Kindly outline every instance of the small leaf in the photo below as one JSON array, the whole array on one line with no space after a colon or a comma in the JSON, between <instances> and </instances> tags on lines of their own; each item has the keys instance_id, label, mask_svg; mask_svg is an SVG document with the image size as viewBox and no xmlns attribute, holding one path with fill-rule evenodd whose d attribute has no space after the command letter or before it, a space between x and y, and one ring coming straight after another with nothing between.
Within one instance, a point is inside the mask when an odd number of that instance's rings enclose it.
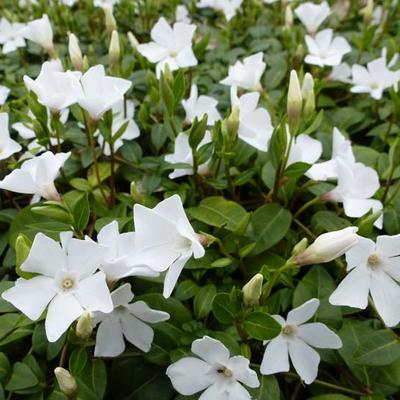
<instances>
[{"instance_id":1,"label":"small leaf","mask_svg":"<svg viewBox=\"0 0 400 400\"><path fill-rule=\"evenodd\" d=\"M230 295L227 293L218 293L214 298L212 306L212 311L216 319L220 322L224 324L231 324L235 321L236 310L235 306L231 301Z\"/></svg>"},{"instance_id":2,"label":"small leaf","mask_svg":"<svg viewBox=\"0 0 400 400\"><path fill-rule=\"evenodd\" d=\"M208 315L211 310L214 297L216 293L216 289L214 285L210 284L201 288L194 298L194 311L197 318L200 319L204 318Z\"/></svg>"},{"instance_id":3,"label":"small leaf","mask_svg":"<svg viewBox=\"0 0 400 400\"><path fill-rule=\"evenodd\" d=\"M250 314L246 317L244 321L243 326L247 334L252 338L259 340L268 340L272 339L281 333L281 326L273 317L266 313L257 311Z\"/></svg>"}]
</instances>

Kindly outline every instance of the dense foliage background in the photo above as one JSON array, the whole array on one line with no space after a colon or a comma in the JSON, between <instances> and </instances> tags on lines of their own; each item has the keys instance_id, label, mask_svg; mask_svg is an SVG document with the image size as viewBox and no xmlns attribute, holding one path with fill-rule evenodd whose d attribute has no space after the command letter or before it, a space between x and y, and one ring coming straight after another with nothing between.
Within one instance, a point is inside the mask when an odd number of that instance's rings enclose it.
<instances>
[{"instance_id":1,"label":"dense foliage background","mask_svg":"<svg viewBox=\"0 0 400 400\"><path fill-rule=\"evenodd\" d=\"M189 352L192 341L206 334L220 340L234 353L251 358L251 366L258 371L264 349L262 341L254 339L254 328L245 322L251 312L261 326L267 314L282 314L312 298L322 301L315 318L337 332L343 342L341 350L319 350L322 359L317 380L305 386L294 372L259 377L261 386L251 392L255 400L300 399L340 400L348 398L381 399L397 397L400 379L400 346L396 330L385 327L372 307L362 310L331 305L327 299L345 275L345 263L341 258L326 264L291 269L280 276L260 305L250 309L243 305L241 287L260 271L266 284L291 255L294 246L305 236L312 242L319 234L358 225L360 235L373 238L381 234L400 234L400 150L399 139L400 97L392 87L378 101L366 94L351 93L349 84L328 79L331 69L303 64L307 49L304 41L305 29L297 19L291 26L285 26L285 4L264 4L259 0L245 0L229 23L223 15L209 8L198 9L195 1L162 0L120 0L113 11L119 33L120 55L118 62L110 67L108 54L111 32L106 28L103 10L88 0L79 0L72 8L58 1L24 2L1 0L0 14L11 21L27 22L47 14L52 24L56 51L66 70L72 67L68 52L68 32L76 34L88 65L104 64L108 74L129 79L133 85L125 97L135 102L135 118L141 137L126 141L113 155L105 155L99 144L96 154L101 180L101 189L93 167L93 155L86 137L84 114L78 105L73 105L66 123L50 121L46 110L24 86L22 76L36 77L48 56L38 44L28 41L26 47L0 56L0 83L12 90L1 110L8 113L11 125L16 122L29 123L41 144L50 149L72 153L56 182L62 201L30 204L31 196L2 190L0 216L1 292L11 287L37 233L41 232L57 240L60 232L73 230L77 238L92 237L109 222L117 220L124 233L133 229L132 209L136 202L151 208L171 194L179 194L195 231L206 235L208 244L204 258L189 260L170 299L162 297L162 279L126 278L132 285L136 298L144 300L152 307L170 313L169 321L153 325L155 336L150 352L144 353L130 345L123 354L113 359L93 358L94 335L87 341L78 339L73 327L54 344L45 340L44 317L34 323L4 300L0 299L0 399L62 399L66 397L58 388L53 371L58 364L67 368L78 381L78 399L172 400L197 399L176 394L165 372L166 367ZM346 217L340 204L323 201L319 196L334 188L334 183L312 181L303 175L310 166L300 162L280 171L286 148L286 135L277 125L285 123L289 75L293 68L300 74L311 72L315 81L316 111L306 119L302 118L300 130L323 143L323 159L330 159L333 127L337 128L351 140L357 160L378 171L381 187L374 197L384 202L383 230L372 226L380 214L371 212L358 219ZM233 135L229 86L220 85L234 61L261 51L267 66L261 80L262 88L259 105L268 110L275 130L267 152L261 152ZM386 16L374 24L359 12L365 5L361 1L330 1L334 11L326 24L348 40L353 50L345 58L349 64L365 64L381 55L382 48L386 47L389 60L400 49L400 2L391 1L377 2L387 10ZM187 6L192 23L196 24L193 48L199 65L156 77L154 65L132 48L126 33L132 32L140 43L149 42L151 29L162 15L170 22L175 22L176 7L182 3ZM205 125L198 121L187 123L181 101L189 97L191 83L196 83L200 93L216 98L223 120L212 127L213 141L194 152L198 166L211 158L208 175L195 174L172 180L167 175L175 168L163 158L174 150L174 138L186 129L195 144L204 133ZM1 179L20 164L19 156L1 161ZM109 138L111 115L109 111L100 122L100 134ZM51 146L48 139L56 130L63 140L62 144ZM18 138L25 150L29 141Z\"/></svg>"}]
</instances>

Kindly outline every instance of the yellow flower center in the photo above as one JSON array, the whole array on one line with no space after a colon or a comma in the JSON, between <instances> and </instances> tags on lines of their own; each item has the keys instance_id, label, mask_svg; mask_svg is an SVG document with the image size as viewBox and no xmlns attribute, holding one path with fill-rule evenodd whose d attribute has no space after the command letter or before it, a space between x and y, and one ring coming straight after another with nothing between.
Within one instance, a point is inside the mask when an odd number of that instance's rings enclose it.
<instances>
[{"instance_id":1,"label":"yellow flower center","mask_svg":"<svg viewBox=\"0 0 400 400\"><path fill-rule=\"evenodd\" d=\"M69 278L65 278L62 282L62 286L64 290L68 290L72 288L74 286L74 282L73 279Z\"/></svg>"},{"instance_id":2,"label":"yellow flower center","mask_svg":"<svg viewBox=\"0 0 400 400\"><path fill-rule=\"evenodd\" d=\"M283 327L282 332L285 336L292 336L295 332L295 327L291 325L288 324Z\"/></svg>"},{"instance_id":3,"label":"yellow flower center","mask_svg":"<svg viewBox=\"0 0 400 400\"><path fill-rule=\"evenodd\" d=\"M371 268L376 268L380 263L380 258L378 254L377 253L373 253L369 255L368 260L368 266Z\"/></svg>"},{"instance_id":4,"label":"yellow flower center","mask_svg":"<svg viewBox=\"0 0 400 400\"><path fill-rule=\"evenodd\" d=\"M226 367L222 367L218 369L217 372L224 375L224 376L228 378L232 377L232 375L233 375L231 370Z\"/></svg>"}]
</instances>

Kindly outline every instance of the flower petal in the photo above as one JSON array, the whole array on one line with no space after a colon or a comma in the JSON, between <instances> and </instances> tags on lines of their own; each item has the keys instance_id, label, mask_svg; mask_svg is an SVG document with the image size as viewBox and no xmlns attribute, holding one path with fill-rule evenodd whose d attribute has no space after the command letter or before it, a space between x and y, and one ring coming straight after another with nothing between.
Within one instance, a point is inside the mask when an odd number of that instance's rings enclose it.
<instances>
[{"instance_id":1,"label":"flower petal","mask_svg":"<svg viewBox=\"0 0 400 400\"><path fill-rule=\"evenodd\" d=\"M317 376L320 357L318 353L303 341L298 339L296 339L288 342L289 349L289 354L292 362L295 369L298 374L307 385L313 382Z\"/></svg>"},{"instance_id":2,"label":"flower petal","mask_svg":"<svg viewBox=\"0 0 400 400\"><path fill-rule=\"evenodd\" d=\"M133 315L128 313L121 318L122 332L127 340L141 350L147 352L150 350L154 335L154 332L152 328L141 321Z\"/></svg>"},{"instance_id":3,"label":"flower petal","mask_svg":"<svg viewBox=\"0 0 400 400\"><path fill-rule=\"evenodd\" d=\"M111 293L111 297L113 302L114 308L119 306L122 305L126 305L132 300L134 296L131 289L131 285L129 283L125 283L119 287Z\"/></svg>"},{"instance_id":4,"label":"flower petal","mask_svg":"<svg viewBox=\"0 0 400 400\"><path fill-rule=\"evenodd\" d=\"M204 336L203 338L195 340L192 344L191 351L198 356L208 363L212 365L219 364L225 364L229 360L230 354L228 349L219 341L208 336Z\"/></svg>"},{"instance_id":5,"label":"flower petal","mask_svg":"<svg viewBox=\"0 0 400 400\"><path fill-rule=\"evenodd\" d=\"M181 394L186 395L191 395L203 390L213 383L212 377L209 373L211 368L209 364L202 360L192 357L185 357L169 366L166 372L167 375L170 379L174 388ZM212 400L216 400L215 396Z\"/></svg>"},{"instance_id":6,"label":"flower petal","mask_svg":"<svg viewBox=\"0 0 400 400\"><path fill-rule=\"evenodd\" d=\"M302 325L298 327L298 336L304 341L311 346L318 348L323 348L336 349L342 347L342 342L338 335L331 330L324 324L317 322L315 323L309 323Z\"/></svg>"},{"instance_id":7,"label":"flower petal","mask_svg":"<svg viewBox=\"0 0 400 400\"><path fill-rule=\"evenodd\" d=\"M358 266L365 265L367 261L368 257L371 253L375 252L375 243L371 239L365 238L361 236L358 236L358 240L357 244L348 250L345 255L347 264L347 270L350 270Z\"/></svg>"},{"instance_id":8,"label":"flower petal","mask_svg":"<svg viewBox=\"0 0 400 400\"><path fill-rule=\"evenodd\" d=\"M282 334L269 342L266 347L260 367L260 371L263 375L267 375L274 374L278 372L285 372L289 371L288 345L287 341L282 338Z\"/></svg>"},{"instance_id":9,"label":"flower petal","mask_svg":"<svg viewBox=\"0 0 400 400\"><path fill-rule=\"evenodd\" d=\"M242 356L235 356L230 358L226 366L228 368L232 371L234 379L241 382L246 385L250 387L255 388L259 386L259 381L256 372L249 368L249 360Z\"/></svg>"},{"instance_id":10,"label":"flower petal","mask_svg":"<svg viewBox=\"0 0 400 400\"><path fill-rule=\"evenodd\" d=\"M94 353L94 357L115 357L121 354L125 349L125 343L123 338L122 331L120 323L113 318L110 317L103 320L100 324L97 331L96 339L96 343Z\"/></svg>"},{"instance_id":11,"label":"flower petal","mask_svg":"<svg viewBox=\"0 0 400 400\"><path fill-rule=\"evenodd\" d=\"M131 313L141 320L145 322L151 323L155 323L164 321L168 320L170 316L168 313L161 311L152 309L143 301L138 301L127 306L127 307Z\"/></svg>"},{"instance_id":12,"label":"flower petal","mask_svg":"<svg viewBox=\"0 0 400 400\"><path fill-rule=\"evenodd\" d=\"M166 274L164 282L163 296L166 298L169 298L175 286L184 267L186 263L189 259L192 254L184 256L177 259L169 268Z\"/></svg>"},{"instance_id":13,"label":"flower petal","mask_svg":"<svg viewBox=\"0 0 400 400\"><path fill-rule=\"evenodd\" d=\"M298 325L302 324L310 319L316 312L320 304L320 300L313 298L304 303L300 306L290 311L287 316L287 323L291 324Z\"/></svg>"}]
</instances>

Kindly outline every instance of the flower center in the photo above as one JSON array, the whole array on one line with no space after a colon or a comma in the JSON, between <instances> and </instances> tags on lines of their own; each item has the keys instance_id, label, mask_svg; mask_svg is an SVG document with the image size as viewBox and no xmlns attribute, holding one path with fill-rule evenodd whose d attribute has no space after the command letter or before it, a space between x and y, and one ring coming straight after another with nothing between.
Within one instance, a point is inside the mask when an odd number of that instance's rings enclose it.
<instances>
[{"instance_id":1,"label":"flower center","mask_svg":"<svg viewBox=\"0 0 400 400\"><path fill-rule=\"evenodd\" d=\"M368 266L373 269L379 266L381 260L378 254L377 253L373 253L369 255L368 258L367 263L368 261Z\"/></svg>"},{"instance_id":2,"label":"flower center","mask_svg":"<svg viewBox=\"0 0 400 400\"><path fill-rule=\"evenodd\" d=\"M283 335L290 337L294 335L295 331L296 331L295 326L288 324L283 327L282 330Z\"/></svg>"},{"instance_id":3,"label":"flower center","mask_svg":"<svg viewBox=\"0 0 400 400\"><path fill-rule=\"evenodd\" d=\"M379 84L375 82L370 85L371 89L373 89L374 90L379 88Z\"/></svg>"},{"instance_id":4,"label":"flower center","mask_svg":"<svg viewBox=\"0 0 400 400\"><path fill-rule=\"evenodd\" d=\"M225 367L222 367L218 368L217 372L224 375L225 377L229 378L233 376L232 372L229 368Z\"/></svg>"},{"instance_id":5,"label":"flower center","mask_svg":"<svg viewBox=\"0 0 400 400\"><path fill-rule=\"evenodd\" d=\"M175 58L178 54L178 52L174 50L171 50L169 53L170 57Z\"/></svg>"},{"instance_id":6,"label":"flower center","mask_svg":"<svg viewBox=\"0 0 400 400\"><path fill-rule=\"evenodd\" d=\"M74 280L68 277L67 277L63 279L62 284L62 288L67 291L68 290L72 289L74 285Z\"/></svg>"}]
</instances>

